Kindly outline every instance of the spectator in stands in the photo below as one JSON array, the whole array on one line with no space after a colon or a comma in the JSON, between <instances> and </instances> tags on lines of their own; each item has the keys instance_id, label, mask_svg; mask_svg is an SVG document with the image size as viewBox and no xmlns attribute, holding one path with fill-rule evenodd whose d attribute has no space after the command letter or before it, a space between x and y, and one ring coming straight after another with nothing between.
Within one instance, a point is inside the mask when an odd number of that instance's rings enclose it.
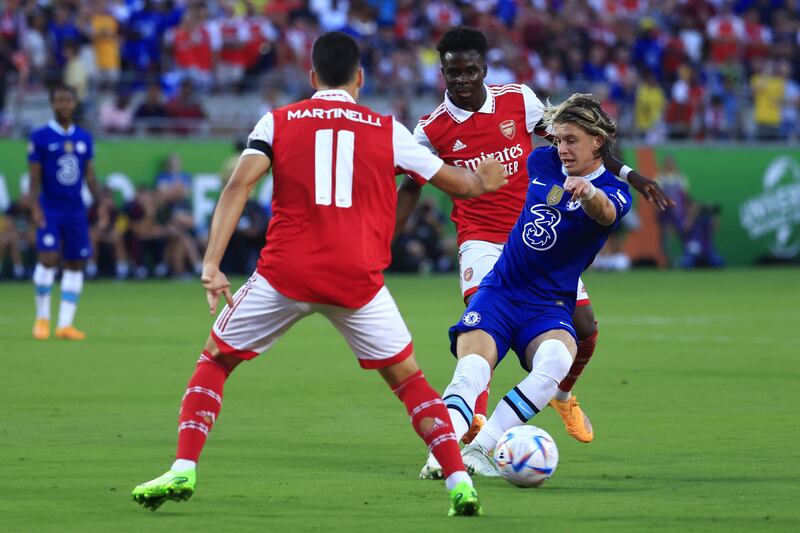
<instances>
[{"instance_id":1,"label":"spectator in stands","mask_svg":"<svg viewBox=\"0 0 800 533\"><path fill-rule=\"evenodd\" d=\"M37 10L28 16L28 21L27 28L22 39L22 48L25 54L30 72L28 82L35 86L41 86L45 81L48 63L47 26L47 19L42 11Z\"/></svg>"},{"instance_id":2,"label":"spectator in stands","mask_svg":"<svg viewBox=\"0 0 800 533\"><path fill-rule=\"evenodd\" d=\"M660 142L663 138L663 118L666 105L666 99L663 91L657 82L655 75L651 72L647 71L636 92L635 109L635 127L638 134L642 136L648 144L654 144Z\"/></svg>"},{"instance_id":3,"label":"spectator in stands","mask_svg":"<svg viewBox=\"0 0 800 533\"><path fill-rule=\"evenodd\" d=\"M232 88L239 89L248 63L247 50L247 44L250 39L250 26L244 17L236 15L234 3L230 0L219 3L223 15L219 24L220 45L219 58L216 68L216 78L219 88Z\"/></svg>"},{"instance_id":4,"label":"spectator in stands","mask_svg":"<svg viewBox=\"0 0 800 533\"><path fill-rule=\"evenodd\" d=\"M662 250L665 257L672 263L669 243L671 239L677 237L682 244L686 240L685 227L688 214L689 194L689 183L687 178L678 168L673 155L666 155L662 167L656 179L664 192L674 203L674 207L668 210L658 212L658 220L660 228Z\"/></svg>"},{"instance_id":5,"label":"spectator in stands","mask_svg":"<svg viewBox=\"0 0 800 533\"><path fill-rule=\"evenodd\" d=\"M100 128L107 133L125 134L131 132L133 125L133 109L131 103L131 96L130 91L126 88L120 88L114 97L106 99L100 106L98 120Z\"/></svg>"},{"instance_id":6,"label":"spectator in stands","mask_svg":"<svg viewBox=\"0 0 800 533\"><path fill-rule=\"evenodd\" d=\"M389 270L400 272L427 273L432 271L445 272L454 270L454 258L456 246L452 238L444 236L444 216L433 197L423 197L408 220L406 226L396 239L392 247L392 263Z\"/></svg>"},{"instance_id":7,"label":"spectator in stands","mask_svg":"<svg viewBox=\"0 0 800 533\"><path fill-rule=\"evenodd\" d=\"M97 80L101 88L111 87L118 82L120 70L120 41L118 20L109 11L108 0L92 0L92 10L90 18L91 37L97 71Z\"/></svg>"},{"instance_id":8,"label":"spectator in stands","mask_svg":"<svg viewBox=\"0 0 800 533\"><path fill-rule=\"evenodd\" d=\"M31 208L32 203L30 195L26 193L20 195L16 201L12 202L5 213L0 213L0 271L5 261L6 253L10 258L13 278L18 280L26 278L28 270L26 264L30 265L33 260L33 256L36 239L36 229L32 223Z\"/></svg>"},{"instance_id":9,"label":"spectator in stands","mask_svg":"<svg viewBox=\"0 0 800 533\"><path fill-rule=\"evenodd\" d=\"M125 244L125 228L128 218L120 217L120 213L116 207L111 189L104 187L101 192L99 201L89 209L90 231L90 237L92 245L93 255L86 265L86 272L88 277L93 278L104 271L102 267L101 260L104 256L108 256L114 269L114 273L117 279L124 279L128 277L129 273L128 256Z\"/></svg>"},{"instance_id":10,"label":"spectator in stands","mask_svg":"<svg viewBox=\"0 0 800 533\"><path fill-rule=\"evenodd\" d=\"M65 3L56 3L53 13L53 19L49 27L49 37L52 48L52 55L54 66L59 70L65 67L67 60L65 49L66 45L71 42L75 44L75 54L77 57L77 44L85 40L84 36L75 23L74 18Z\"/></svg>"},{"instance_id":11,"label":"spectator in stands","mask_svg":"<svg viewBox=\"0 0 800 533\"><path fill-rule=\"evenodd\" d=\"M168 232L168 239L165 259L168 263L172 274L178 278L186 272L187 263L197 275L202 269L199 244L196 237L190 199L191 189L191 176L183 171L181 157L177 154L171 154L165 161L164 170L157 176L155 181L158 209L157 218L165 226Z\"/></svg>"},{"instance_id":12,"label":"spectator in stands","mask_svg":"<svg viewBox=\"0 0 800 533\"><path fill-rule=\"evenodd\" d=\"M170 47L176 72L181 78L191 80L198 87L202 89L208 89L212 87L214 82L213 76L221 43L220 35L216 24L211 23L208 19L208 8L204 2L194 1L188 5L179 26L169 32L164 38Z\"/></svg>"},{"instance_id":13,"label":"spectator in stands","mask_svg":"<svg viewBox=\"0 0 800 533\"><path fill-rule=\"evenodd\" d=\"M168 115L167 109L163 102L161 86L156 82L148 84L144 100L137 108L134 114L134 121L139 129L143 128L149 133L160 133L164 131L165 126L164 122Z\"/></svg>"},{"instance_id":14,"label":"spectator in stands","mask_svg":"<svg viewBox=\"0 0 800 533\"><path fill-rule=\"evenodd\" d=\"M145 279L151 272L158 277L167 276L168 268L164 262L164 251L169 232L163 224L157 219L158 209L155 193L146 188L142 187L137 190L135 198L125 206L125 212L130 222L129 230L126 235L126 239L130 253L130 259L134 268L134 274L137 279Z\"/></svg>"},{"instance_id":15,"label":"spectator in stands","mask_svg":"<svg viewBox=\"0 0 800 533\"><path fill-rule=\"evenodd\" d=\"M786 89L786 79L776 73L774 61L768 60L764 61L760 60L756 63L757 72L751 77L750 84L753 93L754 109L754 121L756 126L758 138L762 140L773 140L779 138L781 123L781 110Z\"/></svg>"},{"instance_id":16,"label":"spectator in stands","mask_svg":"<svg viewBox=\"0 0 800 533\"><path fill-rule=\"evenodd\" d=\"M687 216L684 225L684 249L680 264L681 268L711 267L718 268L724 266L724 260L716 249L714 242L714 236L718 224L718 220L721 210L720 206L715 204L704 204L689 198Z\"/></svg>"},{"instance_id":17,"label":"spectator in stands","mask_svg":"<svg viewBox=\"0 0 800 533\"><path fill-rule=\"evenodd\" d=\"M174 97L166 106L167 116L174 121L173 132L182 135L199 132L204 125L206 114L196 96L192 79L186 78L181 81L179 89L177 93Z\"/></svg>"}]
</instances>

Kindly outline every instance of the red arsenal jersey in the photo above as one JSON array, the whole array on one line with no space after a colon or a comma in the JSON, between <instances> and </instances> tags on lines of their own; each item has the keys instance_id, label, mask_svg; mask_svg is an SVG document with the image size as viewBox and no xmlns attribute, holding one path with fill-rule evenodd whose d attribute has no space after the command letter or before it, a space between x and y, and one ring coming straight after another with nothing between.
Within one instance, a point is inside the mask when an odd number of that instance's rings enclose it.
<instances>
[{"instance_id":1,"label":"red arsenal jersey","mask_svg":"<svg viewBox=\"0 0 800 533\"><path fill-rule=\"evenodd\" d=\"M524 204L527 188L526 159L532 148L531 134L542 117L544 107L532 90L525 85L510 84L486 87L487 99L478 112L469 112L455 106L446 94L444 102L431 113L420 120L414 131L414 138L438 155L448 164L470 168L473 172L484 158L492 156L504 165L509 175L509 184L498 191L470 199L453 198L451 217L456 226L459 245L467 240L483 240L498 243L504 243Z\"/></svg>"},{"instance_id":2,"label":"red arsenal jersey","mask_svg":"<svg viewBox=\"0 0 800 533\"><path fill-rule=\"evenodd\" d=\"M395 224L396 198L395 168L408 171L427 181L440 170L443 161L415 142L410 132L390 116L380 115L354 102L347 92L337 91L319 91L310 99L274 110L263 117L250 135L249 141L262 141L272 147L273 197L273 215L256 270L285 296L301 301L357 308L369 302L383 285L383 271L391 261L390 244Z\"/></svg>"}]
</instances>

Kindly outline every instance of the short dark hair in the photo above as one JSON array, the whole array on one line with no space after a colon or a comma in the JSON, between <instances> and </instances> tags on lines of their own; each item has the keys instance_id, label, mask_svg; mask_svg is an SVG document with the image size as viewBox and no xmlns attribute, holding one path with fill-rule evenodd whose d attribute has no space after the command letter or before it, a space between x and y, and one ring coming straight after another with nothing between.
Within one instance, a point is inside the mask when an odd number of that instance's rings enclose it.
<instances>
[{"instance_id":1,"label":"short dark hair","mask_svg":"<svg viewBox=\"0 0 800 533\"><path fill-rule=\"evenodd\" d=\"M69 92L77 101L77 91L71 86L67 85L63 83L57 83L52 85L49 92L49 96L50 102L54 101L56 93L62 91Z\"/></svg>"},{"instance_id":2,"label":"short dark hair","mask_svg":"<svg viewBox=\"0 0 800 533\"><path fill-rule=\"evenodd\" d=\"M488 48L488 44L486 38L482 32L473 28L464 25L450 28L442 37L438 43L436 48L440 55L441 60L449 52L455 52L476 51L481 57L485 58Z\"/></svg>"},{"instance_id":3,"label":"short dark hair","mask_svg":"<svg viewBox=\"0 0 800 533\"><path fill-rule=\"evenodd\" d=\"M341 87L352 81L356 75L360 66L360 51L355 40L347 34L340 32L326 32L314 41L312 52L312 65L319 81L327 87Z\"/></svg>"}]
</instances>

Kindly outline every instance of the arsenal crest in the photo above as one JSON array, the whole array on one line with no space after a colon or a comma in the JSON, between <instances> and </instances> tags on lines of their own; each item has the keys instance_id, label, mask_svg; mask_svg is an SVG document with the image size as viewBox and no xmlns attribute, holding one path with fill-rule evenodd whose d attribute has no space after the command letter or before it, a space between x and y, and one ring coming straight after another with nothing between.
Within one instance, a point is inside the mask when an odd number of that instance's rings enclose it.
<instances>
[{"instance_id":1,"label":"arsenal crest","mask_svg":"<svg viewBox=\"0 0 800 533\"><path fill-rule=\"evenodd\" d=\"M561 187L557 185L553 185L546 198L547 204L551 206L556 205L560 202L563 196L564 191Z\"/></svg>"},{"instance_id":2,"label":"arsenal crest","mask_svg":"<svg viewBox=\"0 0 800 533\"><path fill-rule=\"evenodd\" d=\"M509 139L513 139L515 135L516 131L516 126L514 120L506 120L501 122L499 126L500 130L503 135Z\"/></svg>"},{"instance_id":3,"label":"arsenal crest","mask_svg":"<svg viewBox=\"0 0 800 533\"><path fill-rule=\"evenodd\" d=\"M465 281L470 282L473 276L473 271L472 267L468 267L465 271L463 276Z\"/></svg>"}]
</instances>

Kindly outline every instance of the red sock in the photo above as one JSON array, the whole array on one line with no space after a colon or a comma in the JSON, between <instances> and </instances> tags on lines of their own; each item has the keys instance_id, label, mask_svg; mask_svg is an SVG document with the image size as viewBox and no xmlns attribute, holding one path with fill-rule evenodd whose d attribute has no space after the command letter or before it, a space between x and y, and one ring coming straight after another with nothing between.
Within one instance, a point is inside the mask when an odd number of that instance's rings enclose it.
<instances>
[{"instance_id":1,"label":"red sock","mask_svg":"<svg viewBox=\"0 0 800 533\"><path fill-rule=\"evenodd\" d=\"M592 335L583 340L579 341L576 357L567 375L560 383L558 387L562 392L570 392L574 386L578 378L581 374L591 358L594 352L598 337L599 331L595 331Z\"/></svg>"},{"instance_id":2,"label":"red sock","mask_svg":"<svg viewBox=\"0 0 800 533\"><path fill-rule=\"evenodd\" d=\"M210 431L221 409L224 384L229 374L228 369L216 362L208 351L204 351L200 357L182 400L179 417L178 440L176 458L197 461Z\"/></svg>"},{"instance_id":3,"label":"red sock","mask_svg":"<svg viewBox=\"0 0 800 533\"><path fill-rule=\"evenodd\" d=\"M490 383L487 383L485 390L478 395L474 408L474 414L478 414L482 415L486 418L487 412L488 397L490 388Z\"/></svg>"},{"instance_id":4,"label":"red sock","mask_svg":"<svg viewBox=\"0 0 800 533\"><path fill-rule=\"evenodd\" d=\"M446 479L452 473L466 470L460 455L460 450L450 420L448 412L438 393L429 385L421 369L392 389L405 406L410 416L413 428L424 441L442 467L443 474Z\"/></svg>"}]
</instances>

